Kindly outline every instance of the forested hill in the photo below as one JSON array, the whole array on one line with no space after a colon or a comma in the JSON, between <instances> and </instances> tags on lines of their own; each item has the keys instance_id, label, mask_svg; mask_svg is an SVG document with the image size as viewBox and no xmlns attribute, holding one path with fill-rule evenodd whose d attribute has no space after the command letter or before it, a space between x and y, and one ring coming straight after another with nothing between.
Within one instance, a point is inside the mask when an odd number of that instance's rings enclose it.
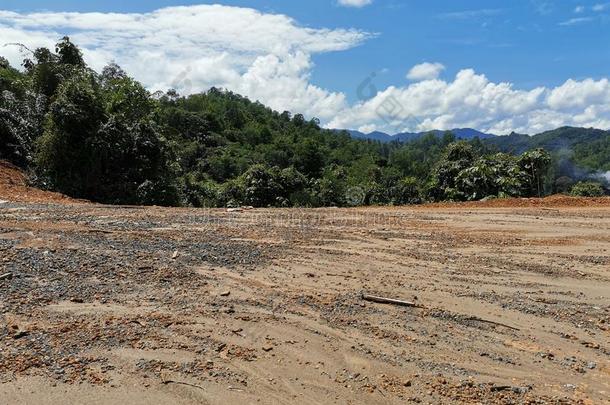
<instances>
[{"instance_id":1,"label":"forested hill","mask_svg":"<svg viewBox=\"0 0 610 405\"><path fill-rule=\"evenodd\" d=\"M458 142L452 133L429 133L405 143L386 143L354 139L347 133L321 129L317 119L307 120L300 114L280 113L233 93L217 89L185 97L172 92L152 94L113 63L97 73L87 66L78 47L64 37L53 50L37 49L24 62L20 71L0 57L0 157L27 169L34 185L76 197L107 203L200 206L339 206L365 204L402 204L444 200L474 200L487 197L534 196L569 190L580 180L595 180L595 171L608 166L597 154L601 147L572 156L552 155L534 145L505 153L498 153L505 145L487 144L479 139ZM581 194L599 194L604 192L601 185L586 183L575 188ZM572 160L576 155L590 166L568 175L561 168L581 163Z\"/></svg>"},{"instance_id":2,"label":"forested hill","mask_svg":"<svg viewBox=\"0 0 610 405\"><path fill-rule=\"evenodd\" d=\"M504 152L511 153L518 153L537 148L543 148L565 158L571 158L577 166L586 169L604 171L610 171L610 131L588 128L563 127L555 130L545 132L532 136L516 134L491 138L484 140L485 145L491 145Z\"/></svg>"},{"instance_id":3,"label":"forested hill","mask_svg":"<svg viewBox=\"0 0 610 405\"><path fill-rule=\"evenodd\" d=\"M592 128L564 127L534 135L530 135L514 133L504 136L496 136L467 128L444 131L436 130L427 132L409 133L402 133L391 135L381 132L373 132L366 134L358 131L348 130L349 134L356 139L374 140L382 142L410 142L429 134L433 134L440 138L447 132L451 132L457 139L466 140L473 140L478 138L488 147L507 153L521 154L526 151L541 148L564 157L571 157L576 165L584 169L603 171L610 171L610 131L606 131Z\"/></svg>"}]
</instances>

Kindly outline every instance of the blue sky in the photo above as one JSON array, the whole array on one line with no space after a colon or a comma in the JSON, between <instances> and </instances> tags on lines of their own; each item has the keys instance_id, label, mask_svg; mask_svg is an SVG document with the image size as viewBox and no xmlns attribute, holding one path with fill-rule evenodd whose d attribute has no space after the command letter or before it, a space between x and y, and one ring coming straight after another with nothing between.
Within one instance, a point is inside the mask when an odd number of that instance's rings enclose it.
<instances>
[{"instance_id":1,"label":"blue sky","mask_svg":"<svg viewBox=\"0 0 610 405\"><path fill-rule=\"evenodd\" d=\"M357 88L374 71L374 88L382 93L390 86L406 90L414 83L405 76L413 66L424 62L442 64L443 69L427 79L442 80L451 84L462 70L471 69L493 84L509 83L517 92L529 92L544 87L550 94L529 96L548 97L553 90L561 87L570 79L578 83L593 80L593 88L607 77L610 64L610 49L607 44L610 31L610 2L567 0L560 1L526 0L499 1L495 0L447 0L423 1L373 0L371 4L361 7L343 7L335 0L281 1L277 0L225 1L115 1L52 1L3 0L0 9L16 12L21 16L44 10L53 13L73 12L132 13L144 14L166 7L184 5L219 4L257 10L262 15L281 15L293 20L292 24L302 29L356 30L367 37L345 39L350 45L337 45L329 51L305 50L310 65L298 75L306 74L308 83L332 94L341 94L348 109L361 102ZM508 111L523 115L510 105L503 114L472 123L483 129L535 131L545 126L528 117L510 117ZM577 111L566 111L565 103L554 103L562 108L534 106L551 124L560 123L559 111L567 116L585 112L587 105L581 105ZM400 130L397 120L353 119L353 126L366 129ZM439 119L434 113L429 117L418 112L417 125L468 124L468 117ZM606 111L594 112L587 123L606 126ZM44 27L58 33L73 32L74 27ZM336 123L348 125L357 111L352 111ZM282 106L261 97L245 94L271 103L275 109ZM10 18L0 24L11 26ZM332 117L324 117L323 121L333 122ZM606 100L604 96L596 101L603 104ZM238 73L244 73L246 63ZM493 122L506 122L499 126ZM398 98L407 96L401 93Z\"/></svg>"}]
</instances>

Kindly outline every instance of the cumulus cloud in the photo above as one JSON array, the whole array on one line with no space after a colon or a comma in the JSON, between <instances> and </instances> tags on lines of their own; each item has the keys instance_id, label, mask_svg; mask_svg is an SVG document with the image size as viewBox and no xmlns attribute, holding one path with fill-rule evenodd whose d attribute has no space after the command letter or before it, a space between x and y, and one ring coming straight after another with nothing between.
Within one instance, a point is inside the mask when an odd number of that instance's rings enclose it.
<instances>
[{"instance_id":1,"label":"cumulus cloud","mask_svg":"<svg viewBox=\"0 0 610 405\"><path fill-rule=\"evenodd\" d=\"M606 78L598 81L590 79L582 81L569 80L560 86L553 88L540 87L529 90L516 89L511 83L493 83L485 76L470 69L459 71L452 81L429 79L401 87L390 87L378 93L375 97L357 104L343 111L330 122L329 127L348 128L370 127L372 122L376 128L389 132L418 131L470 127L497 134L506 134L513 131L532 134L566 125L603 128L610 128L610 83Z\"/></svg>"},{"instance_id":2,"label":"cumulus cloud","mask_svg":"<svg viewBox=\"0 0 610 405\"><path fill-rule=\"evenodd\" d=\"M52 47L55 41L68 32L75 43L82 47L85 58L94 69L99 70L110 61L114 61L152 90L165 90L172 87L183 93L197 92L215 86L242 92L279 110L288 109L323 118L345 107L345 95L321 89L308 82L312 66L311 58L313 54L345 50L356 46L371 36L366 32L350 29L318 29L303 27L286 15L263 13L253 9L215 5L194 6L163 8L150 13L134 14L99 13L60 13L56 12L22 13L0 11L0 37L3 41L24 43L32 48L40 46ZM0 50L15 66L24 58L16 47L5 47Z\"/></svg>"},{"instance_id":3,"label":"cumulus cloud","mask_svg":"<svg viewBox=\"0 0 610 405\"><path fill-rule=\"evenodd\" d=\"M440 63L430 63L427 62L413 66L407 74L407 79L415 81L430 79L434 79L438 78L440 74L446 67Z\"/></svg>"},{"instance_id":4,"label":"cumulus cloud","mask_svg":"<svg viewBox=\"0 0 610 405\"><path fill-rule=\"evenodd\" d=\"M576 109L582 109L590 106L610 104L610 82L606 79L595 81L591 79L586 79L582 81L577 81L569 79L561 86L556 88L549 92L547 103L550 107L556 110L569 111Z\"/></svg>"},{"instance_id":5,"label":"cumulus cloud","mask_svg":"<svg viewBox=\"0 0 610 405\"><path fill-rule=\"evenodd\" d=\"M436 62L414 66L409 73L412 84L377 89L374 81L366 88L375 89L368 100L349 104L346 94L319 87L311 82L314 55L353 48L370 38L371 34L358 30L303 27L288 16L261 12L253 9L215 5L161 8L151 13L131 14L93 13L20 13L0 11L0 37L3 43L18 42L33 48L42 46L52 48L55 42L66 33L81 47L88 63L97 70L113 60L152 90L175 88L183 94L203 91L212 86L227 88L261 102L279 111L288 110L319 118L325 126L333 128L356 128L391 132L469 127L500 134L512 132L534 133L564 125L610 128L610 82L606 79L569 80L554 88L519 89L509 83L493 83L485 76L471 69L463 69L451 80L438 79L444 67ZM18 66L24 57L18 47L0 45L0 53Z\"/></svg>"},{"instance_id":6,"label":"cumulus cloud","mask_svg":"<svg viewBox=\"0 0 610 405\"><path fill-rule=\"evenodd\" d=\"M372 0L338 0L338 4L345 7L351 7L360 8L369 5L374 1Z\"/></svg>"}]
</instances>

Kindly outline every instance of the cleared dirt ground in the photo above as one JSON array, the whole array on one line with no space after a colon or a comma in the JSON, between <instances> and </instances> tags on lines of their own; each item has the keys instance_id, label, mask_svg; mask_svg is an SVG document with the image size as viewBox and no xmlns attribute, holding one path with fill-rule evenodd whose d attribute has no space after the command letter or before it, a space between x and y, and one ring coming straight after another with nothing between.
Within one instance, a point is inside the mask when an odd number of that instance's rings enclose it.
<instances>
[{"instance_id":1,"label":"cleared dirt ground","mask_svg":"<svg viewBox=\"0 0 610 405\"><path fill-rule=\"evenodd\" d=\"M336 404L449 403L608 403L610 394L610 208L609 200L558 199L406 208L291 210L257 210L229 213L222 210L169 209L0 202L0 404L148 404L301 403ZM408 308L363 301L362 293L412 301L422 308Z\"/></svg>"}]
</instances>

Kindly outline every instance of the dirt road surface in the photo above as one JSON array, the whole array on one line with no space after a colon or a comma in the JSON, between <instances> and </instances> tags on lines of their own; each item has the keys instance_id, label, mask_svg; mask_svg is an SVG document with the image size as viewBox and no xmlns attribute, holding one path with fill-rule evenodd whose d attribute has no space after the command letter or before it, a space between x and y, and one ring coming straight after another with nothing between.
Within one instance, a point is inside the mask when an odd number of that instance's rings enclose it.
<instances>
[{"instance_id":1,"label":"dirt road surface","mask_svg":"<svg viewBox=\"0 0 610 405\"><path fill-rule=\"evenodd\" d=\"M240 211L119 207L1 202L0 214L0 404L251 404L556 403L604 404L610 396L610 203L602 198L593 204L524 203L519 206L453 205L408 208L248 210ZM387 305L362 300L362 293L414 302L418 307Z\"/></svg>"}]
</instances>

